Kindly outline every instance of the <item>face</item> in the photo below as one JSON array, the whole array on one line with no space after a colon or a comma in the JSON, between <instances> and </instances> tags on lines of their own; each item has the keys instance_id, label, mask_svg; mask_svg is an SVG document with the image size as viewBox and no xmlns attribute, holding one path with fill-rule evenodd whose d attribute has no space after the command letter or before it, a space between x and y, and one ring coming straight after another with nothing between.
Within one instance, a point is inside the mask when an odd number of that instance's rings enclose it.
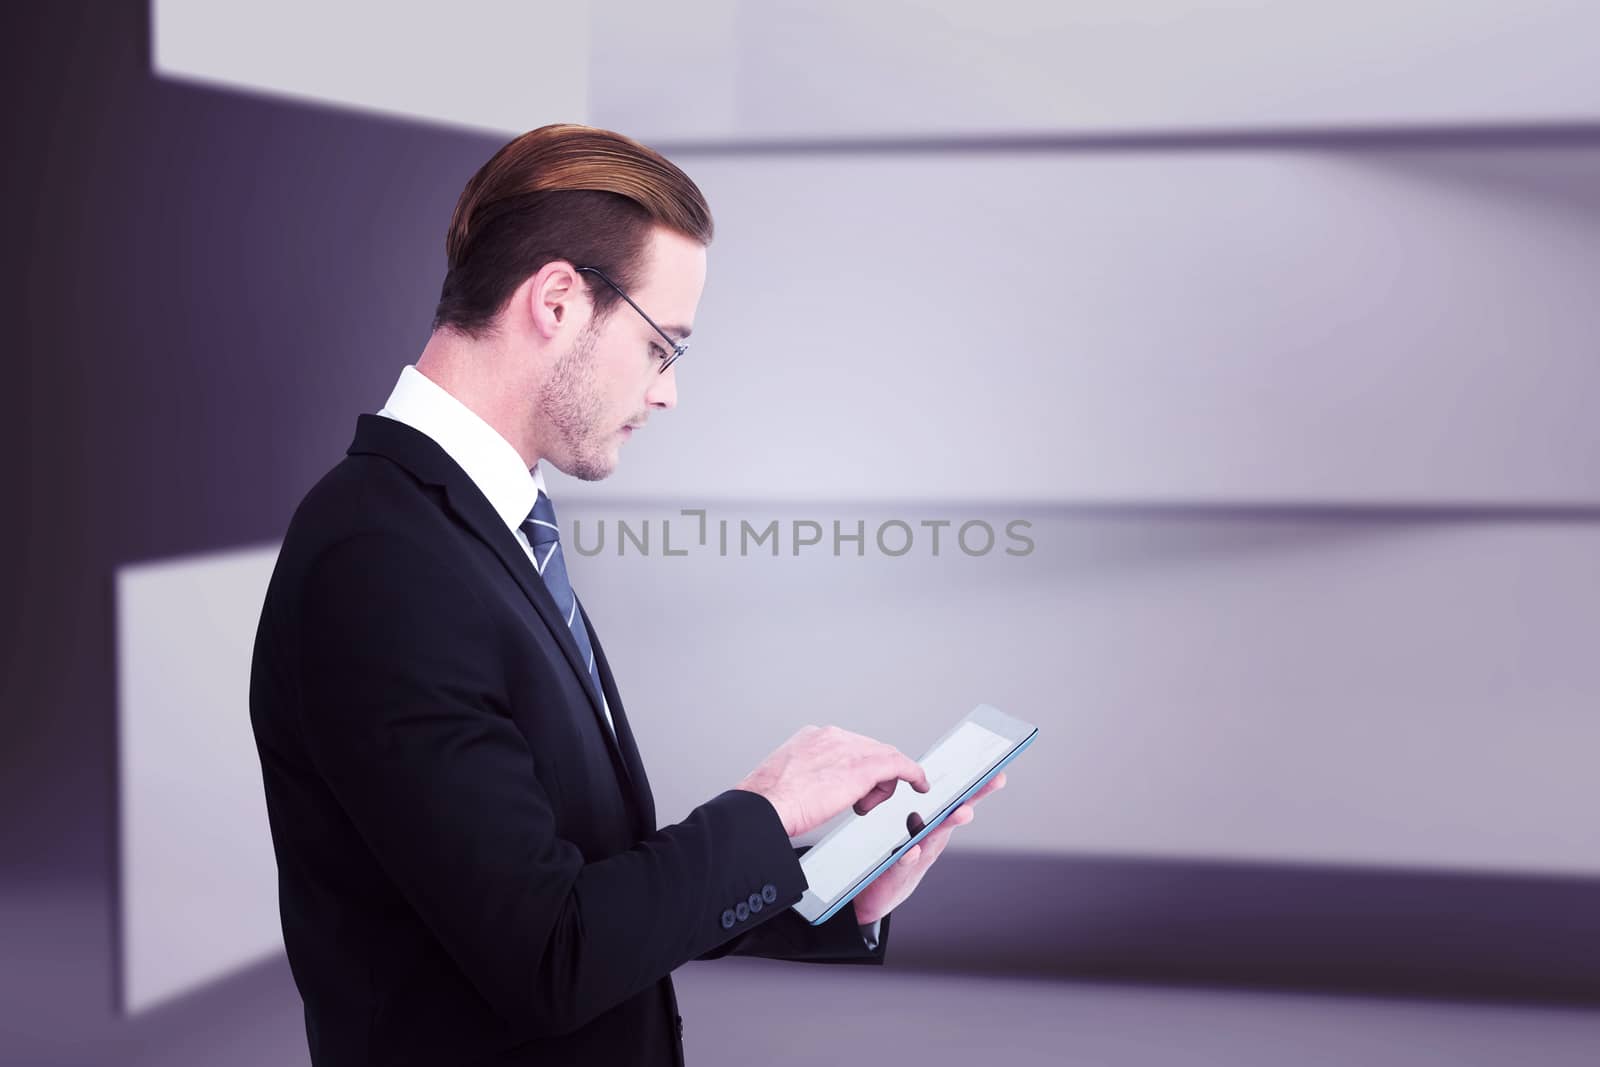
<instances>
[{"instance_id":1,"label":"face","mask_svg":"<svg viewBox=\"0 0 1600 1067\"><path fill-rule=\"evenodd\" d=\"M589 317L569 347L558 355L538 395L538 418L542 424L545 455L557 468L574 477L591 481L605 478L616 470L622 445L655 411L671 409L676 403L676 376L681 360L660 374L660 366L672 354L669 345L643 317L619 297L607 317L597 324L589 304ZM706 249L698 241L663 229L655 229L647 246L640 280L627 293L667 334L682 341L691 329L706 276ZM596 292L606 286L592 275L584 275Z\"/></svg>"}]
</instances>

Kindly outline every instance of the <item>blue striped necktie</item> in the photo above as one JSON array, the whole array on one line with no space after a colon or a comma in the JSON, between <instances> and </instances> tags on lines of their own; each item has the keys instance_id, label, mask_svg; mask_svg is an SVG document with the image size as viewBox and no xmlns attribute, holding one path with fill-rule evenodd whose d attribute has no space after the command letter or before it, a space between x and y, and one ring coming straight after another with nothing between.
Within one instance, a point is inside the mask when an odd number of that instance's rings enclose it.
<instances>
[{"instance_id":1,"label":"blue striped necktie","mask_svg":"<svg viewBox=\"0 0 1600 1067\"><path fill-rule=\"evenodd\" d=\"M576 644L585 662L596 692L604 706L604 698L591 643L584 621L577 608L577 601L568 576L559 539L559 530L553 505L547 494L540 492L528 518L521 526L532 548L535 566L573 635Z\"/></svg>"}]
</instances>

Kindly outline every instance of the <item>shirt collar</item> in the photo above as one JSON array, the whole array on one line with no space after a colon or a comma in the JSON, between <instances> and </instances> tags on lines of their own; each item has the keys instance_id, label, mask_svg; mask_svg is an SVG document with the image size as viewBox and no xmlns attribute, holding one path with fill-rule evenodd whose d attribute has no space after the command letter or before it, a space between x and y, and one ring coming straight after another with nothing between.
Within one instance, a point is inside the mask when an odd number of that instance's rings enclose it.
<instances>
[{"instance_id":1,"label":"shirt collar","mask_svg":"<svg viewBox=\"0 0 1600 1067\"><path fill-rule=\"evenodd\" d=\"M513 533L527 519L541 491L548 495L539 465L528 471L516 449L483 419L410 364L402 369L400 376L383 409L376 413L412 427L432 439L466 474Z\"/></svg>"}]
</instances>

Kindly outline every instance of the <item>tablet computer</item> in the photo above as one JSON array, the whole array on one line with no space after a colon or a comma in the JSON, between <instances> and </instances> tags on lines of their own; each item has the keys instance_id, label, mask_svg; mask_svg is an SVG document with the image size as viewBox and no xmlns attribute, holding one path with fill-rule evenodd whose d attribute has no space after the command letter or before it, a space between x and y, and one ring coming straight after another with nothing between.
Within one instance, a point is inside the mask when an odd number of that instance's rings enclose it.
<instances>
[{"instance_id":1,"label":"tablet computer","mask_svg":"<svg viewBox=\"0 0 1600 1067\"><path fill-rule=\"evenodd\" d=\"M1038 728L1011 717L988 705L979 705L936 742L919 761L931 785L928 793L919 793L908 783L901 780L895 793L862 816L847 811L847 817L799 858L809 888L793 908L815 926L827 921L1032 743Z\"/></svg>"}]
</instances>

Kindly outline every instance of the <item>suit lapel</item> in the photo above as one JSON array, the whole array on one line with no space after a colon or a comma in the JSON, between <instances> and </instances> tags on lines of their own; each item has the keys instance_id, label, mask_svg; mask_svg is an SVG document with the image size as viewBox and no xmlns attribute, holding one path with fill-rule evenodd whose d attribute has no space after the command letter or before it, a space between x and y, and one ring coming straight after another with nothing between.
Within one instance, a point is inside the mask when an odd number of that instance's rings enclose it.
<instances>
[{"instance_id":1,"label":"suit lapel","mask_svg":"<svg viewBox=\"0 0 1600 1067\"><path fill-rule=\"evenodd\" d=\"M561 613L525 552L483 494L454 461L430 438L411 427L379 415L361 415L349 454L377 454L396 462L426 484L442 487L451 510L496 556L538 613L578 678L600 730L604 734L621 781L630 788L634 787L627 756L606 720L605 713L575 641Z\"/></svg>"},{"instance_id":2,"label":"suit lapel","mask_svg":"<svg viewBox=\"0 0 1600 1067\"><path fill-rule=\"evenodd\" d=\"M656 830L656 814L653 797L637 746L610 668L594 626L579 602L579 607L589 634L602 684L615 726L616 734L633 788L641 823L639 831L641 837Z\"/></svg>"}]
</instances>

